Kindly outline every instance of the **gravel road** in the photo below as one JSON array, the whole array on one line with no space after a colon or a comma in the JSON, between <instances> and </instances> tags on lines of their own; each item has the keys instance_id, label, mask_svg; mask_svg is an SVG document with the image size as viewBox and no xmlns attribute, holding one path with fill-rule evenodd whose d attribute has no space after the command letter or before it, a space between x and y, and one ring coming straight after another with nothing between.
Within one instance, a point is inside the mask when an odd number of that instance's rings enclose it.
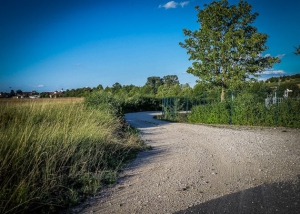
<instances>
[{"instance_id":1,"label":"gravel road","mask_svg":"<svg viewBox=\"0 0 300 214\"><path fill-rule=\"evenodd\" d=\"M120 173L118 183L112 187L103 189L98 195L73 212L88 213L218 213L286 213L293 214L300 213L300 129L224 126L214 126L171 123L152 119L156 112L139 112L125 115L127 122L141 130L141 138L154 149L139 153L137 158Z\"/></svg>"}]
</instances>

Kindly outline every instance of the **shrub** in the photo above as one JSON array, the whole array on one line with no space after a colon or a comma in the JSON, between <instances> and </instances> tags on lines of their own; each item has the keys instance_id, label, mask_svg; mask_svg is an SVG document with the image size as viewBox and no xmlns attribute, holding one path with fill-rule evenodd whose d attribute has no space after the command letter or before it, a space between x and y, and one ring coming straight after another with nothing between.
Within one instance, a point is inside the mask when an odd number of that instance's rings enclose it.
<instances>
[{"instance_id":1,"label":"shrub","mask_svg":"<svg viewBox=\"0 0 300 214\"><path fill-rule=\"evenodd\" d=\"M198 123L219 124L228 124L230 120L230 106L228 102L214 102L216 103L212 103L204 105L200 105L193 108L191 113L188 117L189 121L193 123Z\"/></svg>"}]
</instances>

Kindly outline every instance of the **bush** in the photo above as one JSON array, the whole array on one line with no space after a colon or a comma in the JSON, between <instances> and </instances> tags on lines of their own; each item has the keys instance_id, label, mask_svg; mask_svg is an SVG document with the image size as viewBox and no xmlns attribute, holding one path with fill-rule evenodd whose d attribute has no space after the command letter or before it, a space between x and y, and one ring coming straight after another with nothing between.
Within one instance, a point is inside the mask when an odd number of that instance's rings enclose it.
<instances>
[{"instance_id":1,"label":"bush","mask_svg":"<svg viewBox=\"0 0 300 214\"><path fill-rule=\"evenodd\" d=\"M212 103L204 105L200 105L193 108L191 114L188 116L189 122L196 123L218 124L228 124L230 121L230 106L228 102L214 102L216 103Z\"/></svg>"},{"instance_id":2,"label":"bush","mask_svg":"<svg viewBox=\"0 0 300 214\"><path fill-rule=\"evenodd\" d=\"M223 102L214 102L204 105L199 105L192 108L192 111L188 118L190 122L194 123L223 124L230 124L240 125L263 126L278 126L298 128L300 127L300 100L294 99L282 99L282 102L277 104L272 104L266 108L264 100L261 96L262 92L256 93L243 92L243 93L236 94L232 102L228 99Z\"/></svg>"},{"instance_id":3,"label":"bush","mask_svg":"<svg viewBox=\"0 0 300 214\"><path fill-rule=\"evenodd\" d=\"M264 110L264 103L257 102L258 98L255 94L248 93L244 93L234 98L232 105L233 105L232 110L232 124L241 125L257 125L261 124L262 114Z\"/></svg>"}]
</instances>

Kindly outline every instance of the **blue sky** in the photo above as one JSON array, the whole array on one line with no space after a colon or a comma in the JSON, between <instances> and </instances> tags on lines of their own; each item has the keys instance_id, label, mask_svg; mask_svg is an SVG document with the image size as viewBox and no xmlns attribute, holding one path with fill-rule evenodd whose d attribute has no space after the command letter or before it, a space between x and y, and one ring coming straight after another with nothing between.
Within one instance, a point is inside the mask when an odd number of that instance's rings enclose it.
<instances>
[{"instance_id":1,"label":"blue sky","mask_svg":"<svg viewBox=\"0 0 300 214\"><path fill-rule=\"evenodd\" d=\"M212 0L171 1L166 0L111 0L107 1L101 0L0 0L0 91L20 90L27 91L35 90L39 92L84 87L95 87L101 84L105 87L110 86L117 82L123 85L133 84L141 87L146 83L147 77L153 76L178 75L180 83L188 83L193 87L197 78L185 72L191 64L185 49L181 48L178 43L184 41L183 28L194 30L198 29L196 5L202 6ZM282 62L265 72L262 78L300 73L300 56L293 55L294 47L300 45L300 0L247 0L253 7L253 12L260 13L254 24L260 32L268 34L269 38L267 44L270 48L264 53L282 57ZM236 4L239 0L229 0L230 3Z\"/></svg>"}]
</instances>

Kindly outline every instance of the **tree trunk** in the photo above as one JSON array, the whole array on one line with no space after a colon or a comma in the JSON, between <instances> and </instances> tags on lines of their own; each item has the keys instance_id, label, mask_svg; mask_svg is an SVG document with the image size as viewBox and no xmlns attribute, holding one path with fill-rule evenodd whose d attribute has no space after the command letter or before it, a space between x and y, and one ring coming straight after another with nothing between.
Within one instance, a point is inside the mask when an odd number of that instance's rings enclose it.
<instances>
[{"instance_id":1,"label":"tree trunk","mask_svg":"<svg viewBox=\"0 0 300 214\"><path fill-rule=\"evenodd\" d=\"M222 103L225 99L225 92L224 87L222 87L221 97L221 101Z\"/></svg>"}]
</instances>

